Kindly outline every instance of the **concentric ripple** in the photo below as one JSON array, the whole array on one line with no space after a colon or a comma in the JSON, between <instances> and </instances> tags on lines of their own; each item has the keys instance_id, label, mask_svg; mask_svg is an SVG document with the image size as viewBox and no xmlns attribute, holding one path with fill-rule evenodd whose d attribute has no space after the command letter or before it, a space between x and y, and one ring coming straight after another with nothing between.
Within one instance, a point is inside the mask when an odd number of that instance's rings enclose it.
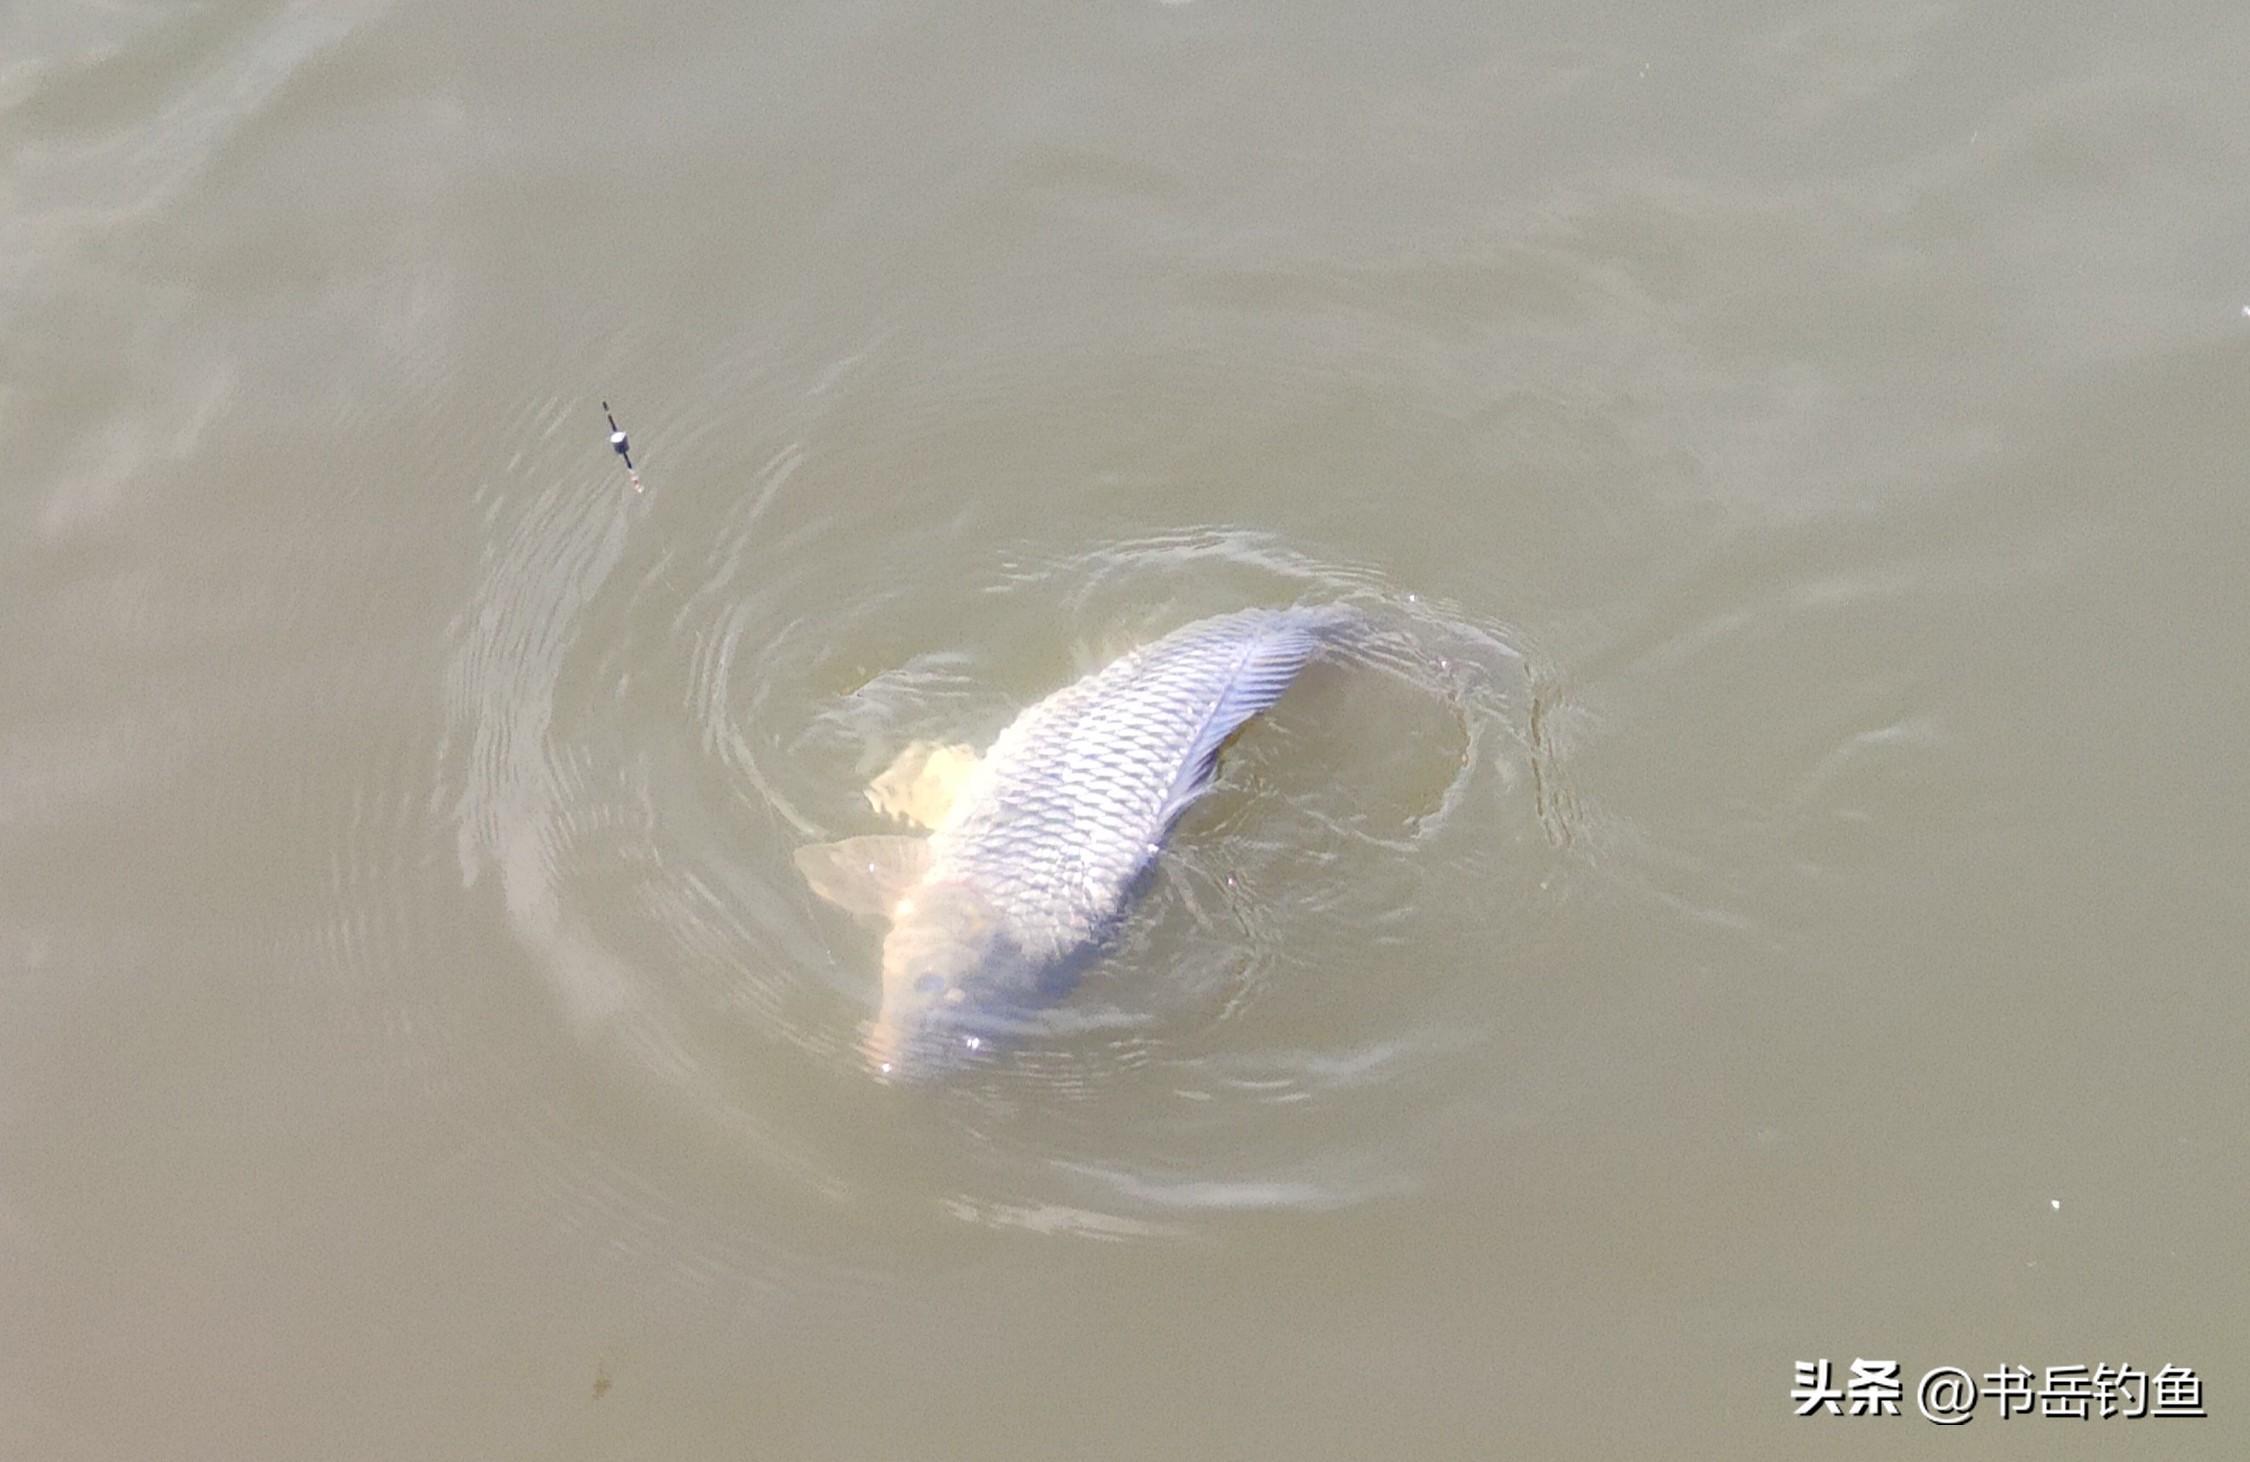
<instances>
[{"instance_id":1,"label":"concentric ripple","mask_svg":"<svg viewBox=\"0 0 2250 1462\"><path fill-rule=\"evenodd\" d=\"M1373 566L1317 557L1251 531L1214 528L1091 546L995 543L967 575L915 576L879 552L845 553L789 485L802 454L783 447L725 502L630 493L590 474L527 497L497 529L477 604L459 619L453 688L461 871L473 886L489 882L537 986L523 992L568 1031L586 1080L621 1101L653 1102L667 1133L749 1173L772 1205L884 1223L888 1233L1004 1227L1114 1239L1195 1233L1246 1210L1333 1208L1415 1188L1424 1130L1472 1080L1489 987L1569 848L1557 820L1562 772L1534 723L1534 660L1505 627L1476 623L1389 583ZM1208 612L1302 601L1356 603L1379 627L1366 642L1321 662L1229 752L1218 789L1183 823L1117 946L1026 1038L940 1085L897 1091L871 1080L854 1051L872 1003L879 932L814 902L790 864L798 844L882 829L861 789L912 739L986 742L1021 707L1132 645Z\"/></svg>"}]
</instances>

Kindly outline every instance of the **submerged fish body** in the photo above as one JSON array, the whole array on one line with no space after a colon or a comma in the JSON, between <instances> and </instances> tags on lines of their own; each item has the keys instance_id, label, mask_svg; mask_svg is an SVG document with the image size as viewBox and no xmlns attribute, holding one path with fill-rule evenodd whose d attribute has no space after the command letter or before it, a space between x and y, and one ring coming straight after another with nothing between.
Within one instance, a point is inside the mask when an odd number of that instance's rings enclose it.
<instances>
[{"instance_id":1,"label":"submerged fish body","mask_svg":"<svg viewBox=\"0 0 2250 1462\"><path fill-rule=\"evenodd\" d=\"M876 836L799 849L798 863L817 892L846 907L887 917L880 1005L863 1046L870 1063L885 1075L930 1069L1001 1034L1011 1017L1067 988L1080 964L1114 928L1171 826L1213 779L1221 746L1253 716L1277 702L1306 664L1358 615L1341 607L1241 611L1192 623L1125 655L1021 712L980 759L956 749L913 749L869 794L884 809L930 824L929 837Z\"/></svg>"}]
</instances>

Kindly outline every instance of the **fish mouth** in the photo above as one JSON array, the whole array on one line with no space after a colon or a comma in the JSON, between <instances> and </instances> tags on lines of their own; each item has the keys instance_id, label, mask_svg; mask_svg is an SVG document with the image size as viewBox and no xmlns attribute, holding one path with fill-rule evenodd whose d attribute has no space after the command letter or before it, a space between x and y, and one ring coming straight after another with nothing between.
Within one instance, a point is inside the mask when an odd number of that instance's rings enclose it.
<instances>
[{"instance_id":1,"label":"fish mouth","mask_svg":"<svg viewBox=\"0 0 2250 1462\"><path fill-rule=\"evenodd\" d=\"M878 1018L867 1022L860 1042L859 1051L862 1063L870 1074L882 1080L900 1079L905 1075L904 1044L899 1031L890 1023Z\"/></svg>"},{"instance_id":2,"label":"fish mouth","mask_svg":"<svg viewBox=\"0 0 2250 1462\"><path fill-rule=\"evenodd\" d=\"M867 1073L882 1082L912 1082L932 1079L977 1060L995 1047L992 1036L979 1030L963 1028L910 1028L878 1016L865 1025L859 1045L859 1055Z\"/></svg>"}]
</instances>

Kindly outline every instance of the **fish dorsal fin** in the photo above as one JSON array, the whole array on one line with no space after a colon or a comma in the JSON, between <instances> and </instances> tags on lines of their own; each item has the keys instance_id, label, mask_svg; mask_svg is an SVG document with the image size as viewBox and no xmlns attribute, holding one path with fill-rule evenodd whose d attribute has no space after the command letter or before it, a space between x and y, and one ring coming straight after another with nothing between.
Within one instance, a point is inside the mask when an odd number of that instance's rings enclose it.
<instances>
[{"instance_id":1,"label":"fish dorsal fin","mask_svg":"<svg viewBox=\"0 0 2250 1462\"><path fill-rule=\"evenodd\" d=\"M932 829L942 822L957 798L961 787L978 765L977 753L966 745L943 745L918 741L908 745L882 774L866 788L866 799L877 812L893 819Z\"/></svg>"},{"instance_id":2,"label":"fish dorsal fin","mask_svg":"<svg viewBox=\"0 0 2250 1462\"><path fill-rule=\"evenodd\" d=\"M1212 783L1223 746L1248 720L1277 703L1312 657L1335 631L1351 621L1340 611L1306 611L1281 612L1243 645L1226 682L1189 745L1160 817L1167 827Z\"/></svg>"},{"instance_id":3,"label":"fish dorsal fin","mask_svg":"<svg viewBox=\"0 0 2250 1462\"><path fill-rule=\"evenodd\" d=\"M815 894L855 915L888 917L902 895L922 878L929 866L930 851L927 839L900 835L865 835L827 843L807 845L796 850L795 862Z\"/></svg>"}]
</instances>

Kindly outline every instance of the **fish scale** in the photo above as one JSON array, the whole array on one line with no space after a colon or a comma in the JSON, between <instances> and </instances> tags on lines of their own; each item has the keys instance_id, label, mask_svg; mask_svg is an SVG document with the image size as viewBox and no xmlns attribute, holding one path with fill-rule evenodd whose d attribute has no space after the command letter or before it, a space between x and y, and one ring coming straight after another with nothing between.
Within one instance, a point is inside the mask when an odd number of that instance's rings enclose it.
<instances>
[{"instance_id":1,"label":"fish scale","mask_svg":"<svg viewBox=\"0 0 2250 1462\"><path fill-rule=\"evenodd\" d=\"M1218 743L1281 691L1341 620L1334 610L1250 610L1196 622L1126 656L1027 709L1000 735L931 839L931 879L957 879L978 890L998 910L1011 937L1027 952L1052 960L1104 934L1182 807L1208 780Z\"/></svg>"},{"instance_id":2,"label":"fish scale","mask_svg":"<svg viewBox=\"0 0 2250 1462\"><path fill-rule=\"evenodd\" d=\"M928 839L872 835L798 849L797 860L816 892L842 906L886 918L879 1005L861 1047L871 1066L884 1077L941 1069L948 1054L979 1050L1010 1010L1065 990L1084 956L1109 934L1173 822L1214 777L1219 749L1248 719L1274 704L1321 645L1360 617L1346 608L1243 611L1190 624L1056 692L1018 715L979 760L962 749L911 748L869 791L877 807L933 827Z\"/></svg>"}]
</instances>

